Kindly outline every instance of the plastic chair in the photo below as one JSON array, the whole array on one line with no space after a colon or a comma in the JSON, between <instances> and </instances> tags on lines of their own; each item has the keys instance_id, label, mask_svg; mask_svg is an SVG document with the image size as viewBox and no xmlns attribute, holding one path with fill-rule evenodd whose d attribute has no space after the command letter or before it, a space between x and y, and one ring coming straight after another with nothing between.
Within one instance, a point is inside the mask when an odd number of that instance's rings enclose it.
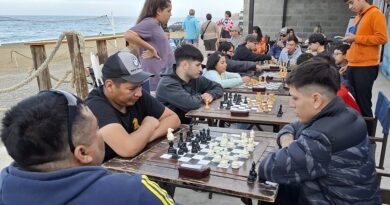
<instances>
[{"instance_id":1,"label":"plastic chair","mask_svg":"<svg viewBox=\"0 0 390 205\"><path fill-rule=\"evenodd\" d=\"M378 98L375 111L375 118L374 120L367 118L365 118L366 122L368 126L368 135L370 136L370 140L374 141L375 142L381 142L382 144L378 168L383 170L384 161L386 150L387 142L389 133L390 123L390 102L386 96L381 92L379 92ZM375 136L376 126L377 122L378 120L382 127L383 131L383 137L379 138Z\"/></svg>"}]
</instances>

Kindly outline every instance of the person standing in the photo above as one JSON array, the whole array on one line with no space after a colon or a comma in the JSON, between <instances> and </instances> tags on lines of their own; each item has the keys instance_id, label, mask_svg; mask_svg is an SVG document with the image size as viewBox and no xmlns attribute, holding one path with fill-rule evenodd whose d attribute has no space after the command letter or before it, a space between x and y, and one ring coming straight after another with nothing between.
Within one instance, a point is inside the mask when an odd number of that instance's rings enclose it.
<instances>
[{"instance_id":1,"label":"person standing","mask_svg":"<svg viewBox=\"0 0 390 205\"><path fill-rule=\"evenodd\" d=\"M207 21L204 22L201 27L201 33L202 33L201 37L204 43L205 49L207 51L215 51L216 49L216 43L218 40L219 36L218 27L216 23L211 21L212 17L212 15L208 13L206 16Z\"/></svg>"},{"instance_id":2,"label":"person standing","mask_svg":"<svg viewBox=\"0 0 390 205\"><path fill-rule=\"evenodd\" d=\"M146 0L136 25L126 32L124 37L126 41L140 48L140 52L141 56L140 60L142 65L143 70L153 74L156 77L150 78L150 88L148 88L148 81L143 89L155 91L160 78L160 74L175 63L174 56L167 38L161 26L167 23L171 16L172 5L170 0Z\"/></svg>"},{"instance_id":3,"label":"person standing","mask_svg":"<svg viewBox=\"0 0 390 205\"><path fill-rule=\"evenodd\" d=\"M182 27L185 32L185 40L186 44L191 44L197 47L198 46L199 32L200 32L199 23L197 19L195 17L195 11L194 9L190 9L189 12L189 14L184 21Z\"/></svg>"},{"instance_id":4,"label":"person standing","mask_svg":"<svg viewBox=\"0 0 390 205\"><path fill-rule=\"evenodd\" d=\"M362 112L362 115L366 117L372 117L373 115L371 108L373 103L371 101L373 84L377 77L378 73L380 57L380 46L386 43L388 39L386 27L386 19L380 10L375 6L370 4L365 0L345 0L346 3L351 11L355 12L357 15L354 21L354 26L349 28L349 33L340 41L351 43L351 48L347 51L348 69L348 78L355 92L357 102Z\"/></svg>"},{"instance_id":5,"label":"person standing","mask_svg":"<svg viewBox=\"0 0 390 205\"><path fill-rule=\"evenodd\" d=\"M221 36L221 38L227 38L227 39L231 38L230 33L230 32L233 27L234 23L232 19L231 18L231 12L229 11L225 11L225 18L222 19L217 22L218 27L219 26L222 25Z\"/></svg>"}]
</instances>

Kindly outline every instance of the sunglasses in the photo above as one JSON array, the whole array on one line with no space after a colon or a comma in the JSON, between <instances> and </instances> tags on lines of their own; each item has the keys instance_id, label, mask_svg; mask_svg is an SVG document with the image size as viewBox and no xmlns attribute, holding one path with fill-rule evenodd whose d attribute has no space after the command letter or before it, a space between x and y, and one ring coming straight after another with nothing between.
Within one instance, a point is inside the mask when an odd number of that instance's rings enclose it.
<instances>
[{"instance_id":1,"label":"sunglasses","mask_svg":"<svg viewBox=\"0 0 390 205\"><path fill-rule=\"evenodd\" d=\"M286 37L286 34L282 34L279 36L283 37Z\"/></svg>"},{"instance_id":2,"label":"sunglasses","mask_svg":"<svg viewBox=\"0 0 390 205\"><path fill-rule=\"evenodd\" d=\"M70 149L73 154L75 150L75 147L72 140L72 130L73 122L75 119L77 111L78 100L77 99L74 95L68 92L60 90L55 89L52 89L48 90L42 91L39 93L48 92L53 92L61 95L65 97L67 101L68 116L67 120L68 140L68 144Z\"/></svg>"}]
</instances>

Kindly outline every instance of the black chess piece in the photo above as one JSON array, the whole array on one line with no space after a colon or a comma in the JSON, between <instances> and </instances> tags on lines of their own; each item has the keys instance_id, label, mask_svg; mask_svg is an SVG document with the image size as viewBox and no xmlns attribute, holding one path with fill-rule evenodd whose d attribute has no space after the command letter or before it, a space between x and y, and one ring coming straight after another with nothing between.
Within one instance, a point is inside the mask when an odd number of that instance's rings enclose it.
<instances>
[{"instance_id":1,"label":"black chess piece","mask_svg":"<svg viewBox=\"0 0 390 205\"><path fill-rule=\"evenodd\" d=\"M178 153L178 155L183 155L184 153L183 145L182 144L179 148Z\"/></svg>"},{"instance_id":2,"label":"black chess piece","mask_svg":"<svg viewBox=\"0 0 390 205\"><path fill-rule=\"evenodd\" d=\"M224 98L223 102L226 102L228 98L228 93L225 92L224 94Z\"/></svg>"},{"instance_id":3,"label":"black chess piece","mask_svg":"<svg viewBox=\"0 0 390 205\"><path fill-rule=\"evenodd\" d=\"M176 153L176 149L173 147L174 143L173 141L169 141L168 155L169 154L171 154Z\"/></svg>"},{"instance_id":4,"label":"black chess piece","mask_svg":"<svg viewBox=\"0 0 390 205\"><path fill-rule=\"evenodd\" d=\"M181 131L179 134L180 138L179 136L179 141L178 146L181 147L181 146L184 142L183 138L183 134Z\"/></svg>"},{"instance_id":5,"label":"black chess piece","mask_svg":"<svg viewBox=\"0 0 390 205\"><path fill-rule=\"evenodd\" d=\"M187 134L186 138L186 142L191 142L191 137L192 139L190 131L186 131L188 132L185 134Z\"/></svg>"},{"instance_id":6,"label":"black chess piece","mask_svg":"<svg viewBox=\"0 0 390 205\"><path fill-rule=\"evenodd\" d=\"M191 146L192 144L191 153L197 153L198 151L197 147L196 143L197 145L196 141L192 141L192 142Z\"/></svg>"},{"instance_id":7,"label":"black chess piece","mask_svg":"<svg viewBox=\"0 0 390 205\"><path fill-rule=\"evenodd\" d=\"M232 93L230 91L228 98L231 99L232 97Z\"/></svg>"},{"instance_id":8,"label":"black chess piece","mask_svg":"<svg viewBox=\"0 0 390 205\"><path fill-rule=\"evenodd\" d=\"M254 183L256 181L257 177L257 173L255 169L255 165L256 166L255 162L253 162L252 165L251 169L249 173L249 175L247 179L247 182L250 183Z\"/></svg>"},{"instance_id":9,"label":"black chess piece","mask_svg":"<svg viewBox=\"0 0 390 205\"><path fill-rule=\"evenodd\" d=\"M231 104L229 100L226 107L226 110L230 110L231 106Z\"/></svg>"},{"instance_id":10,"label":"black chess piece","mask_svg":"<svg viewBox=\"0 0 390 205\"><path fill-rule=\"evenodd\" d=\"M218 107L222 110L224 108L223 104L225 103L222 101L220 103L220 107Z\"/></svg>"},{"instance_id":11,"label":"black chess piece","mask_svg":"<svg viewBox=\"0 0 390 205\"><path fill-rule=\"evenodd\" d=\"M189 151L186 143L183 143L182 146L183 152L188 153L188 151Z\"/></svg>"},{"instance_id":12,"label":"black chess piece","mask_svg":"<svg viewBox=\"0 0 390 205\"><path fill-rule=\"evenodd\" d=\"M243 102L242 101L242 95L240 94L239 93L237 98L239 103Z\"/></svg>"},{"instance_id":13,"label":"black chess piece","mask_svg":"<svg viewBox=\"0 0 390 205\"><path fill-rule=\"evenodd\" d=\"M282 109L282 105L280 105L279 110L277 114L277 117L282 117L283 113Z\"/></svg>"},{"instance_id":14,"label":"black chess piece","mask_svg":"<svg viewBox=\"0 0 390 205\"><path fill-rule=\"evenodd\" d=\"M189 126L189 130L192 135L193 132L193 124L190 124Z\"/></svg>"},{"instance_id":15,"label":"black chess piece","mask_svg":"<svg viewBox=\"0 0 390 205\"><path fill-rule=\"evenodd\" d=\"M245 97L244 100L244 104L248 104L247 97Z\"/></svg>"},{"instance_id":16,"label":"black chess piece","mask_svg":"<svg viewBox=\"0 0 390 205\"><path fill-rule=\"evenodd\" d=\"M207 136L206 136L208 141L212 140L211 139L210 130L208 127L207 132Z\"/></svg>"}]
</instances>

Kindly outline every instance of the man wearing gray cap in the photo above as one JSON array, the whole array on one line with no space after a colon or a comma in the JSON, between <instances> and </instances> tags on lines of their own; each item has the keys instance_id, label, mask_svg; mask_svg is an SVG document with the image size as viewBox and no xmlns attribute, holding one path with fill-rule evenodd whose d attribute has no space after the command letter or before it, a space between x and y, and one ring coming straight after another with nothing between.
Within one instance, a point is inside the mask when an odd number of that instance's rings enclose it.
<instances>
[{"instance_id":1,"label":"man wearing gray cap","mask_svg":"<svg viewBox=\"0 0 390 205\"><path fill-rule=\"evenodd\" d=\"M134 156L144 149L148 143L166 134L168 128L177 129L180 125L180 121L177 115L171 110L165 107L148 93L142 89L142 84L154 75L143 71L137 57L129 52L121 52L116 53L108 58L104 65L102 70L104 85L91 91L86 101L86 103L98 120L101 133L105 142L105 157L104 162L117 156L126 157L130 157Z\"/></svg>"},{"instance_id":2,"label":"man wearing gray cap","mask_svg":"<svg viewBox=\"0 0 390 205\"><path fill-rule=\"evenodd\" d=\"M271 56L275 62L274 58L275 59L278 60L281 52L286 46L286 44L288 37L287 32L287 28L285 27L281 29L279 33L279 38L273 45L267 54Z\"/></svg>"}]
</instances>

